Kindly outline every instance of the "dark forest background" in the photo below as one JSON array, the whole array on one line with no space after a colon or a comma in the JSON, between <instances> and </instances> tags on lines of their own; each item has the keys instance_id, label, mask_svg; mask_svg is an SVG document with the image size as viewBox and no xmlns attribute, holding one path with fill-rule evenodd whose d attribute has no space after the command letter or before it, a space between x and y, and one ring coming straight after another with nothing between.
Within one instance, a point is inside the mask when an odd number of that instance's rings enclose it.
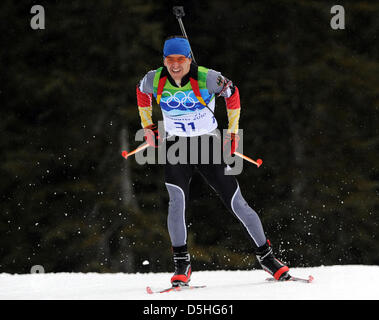
<instances>
[{"instance_id":1,"label":"dark forest background","mask_svg":"<svg viewBox=\"0 0 379 320\"><path fill-rule=\"evenodd\" d=\"M254 158L262 158L264 163L259 169L245 162L243 172L238 178L244 197L258 213L278 256L292 267L344 264L379 264L378 214L379 200L379 136L378 132L379 82L379 3L375 1L312 1L298 0L256 1L188 1L184 2L120 0L78 1L20 1L2 0L1 4L0 97L1 111L0 130L0 213L0 272L28 273L33 265L42 265L46 272L157 272L173 270L170 243L166 227L168 196L163 180L163 167L159 165L138 165L133 157L125 161L120 154L122 149L133 150L140 142L134 141L135 132L141 127L136 103L135 86L145 73L162 65L162 48L165 37L182 33L172 11L172 5L184 5L186 15L183 20L198 64L220 71L239 87L242 107L240 125L244 132L244 153ZM242 225L223 206L211 189L196 175L192 181L191 200L187 212L188 240L194 270L246 269L257 267L250 241ZM46 16L46 30L34 30L30 27L31 7L35 4L43 5ZM336 4L344 5L346 18L344 30L332 30L330 8ZM216 113L221 129L226 127L227 119L224 100L217 101ZM154 119L161 119L160 111L154 101Z\"/></svg>"}]
</instances>

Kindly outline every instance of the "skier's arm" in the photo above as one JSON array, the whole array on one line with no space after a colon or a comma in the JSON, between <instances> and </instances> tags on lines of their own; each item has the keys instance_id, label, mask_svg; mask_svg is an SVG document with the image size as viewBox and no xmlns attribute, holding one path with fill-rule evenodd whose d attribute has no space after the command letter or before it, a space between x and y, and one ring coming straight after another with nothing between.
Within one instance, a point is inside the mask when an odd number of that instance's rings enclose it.
<instances>
[{"instance_id":1,"label":"skier's arm","mask_svg":"<svg viewBox=\"0 0 379 320\"><path fill-rule=\"evenodd\" d=\"M153 122L152 117L152 104L153 84L155 73L155 71L149 71L139 83L136 89L137 99L137 103L142 126L145 130L145 139L150 146L157 147L158 145L158 141L160 138L159 133L157 127Z\"/></svg>"},{"instance_id":2,"label":"skier's arm","mask_svg":"<svg viewBox=\"0 0 379 320\"><path fill-rule=\"evenodd\" d=\"M141 120L141 124L143 128L149 127L153 124L152 117L152 105L153 83L155 71L149 71L139 83L136 89L137 98L137 102L139 113Z\"/></svg>"},{"instance_id":3,"label":"skier's arm","mask_svg":"<svg viewBox=\"0 0 379 320\"><path fill-rule=\"evenodd\" d=\"M226 105L228 120L228 133L237 134L239 128L240 108L240 100L239 91L237 87L228 79L221 75L221 73L214 70L209 70L207 76L207 86L209 93L213 93L224 97Z\"/></svg>"}]
</instances>

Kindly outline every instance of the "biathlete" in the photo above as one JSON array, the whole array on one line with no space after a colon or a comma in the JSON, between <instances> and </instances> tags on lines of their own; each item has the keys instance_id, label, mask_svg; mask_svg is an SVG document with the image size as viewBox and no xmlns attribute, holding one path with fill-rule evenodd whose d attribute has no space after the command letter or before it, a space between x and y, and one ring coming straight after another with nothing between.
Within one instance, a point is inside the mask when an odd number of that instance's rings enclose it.
<instances>
[{"instance_id":1,"label":"biathlete","mask_svg":"<svg viewBox=\"0 0 379 320\"><path fill-rule=\"evenodd\" d=\"M230 146L230 154L234 153L238 146L238 135L240 112L240 99L238 87L217 71L199 66L192 62L190 45L187 39L181 36L172 36L165 41L163 51L163 66L146 74L136 87L138 108L142 126L145 130L145 139L150 146L157 147L161 138L152 118L152 98L155 98L162 111L165 130L168 136L190 140L199 136L212 134L216 129L218 125L213 113L215 106L215 98L222 95L225 99L228 121L228 129L224 144ZM238 183L234 175L225 175L226 163L207 163L165 163L165 183L169 196L169 200L167 224L172 246L175 271L171 279L172 286L187 286L191 276L191 267L190 256L187 246L187 229L185 219L185 212L189 199L190 181L195 170L199 172L208 184L216 191L228 210L238 218L246 229L251 238L255 254L262 268L268 272L277 280L290 280L289 268L275 257L270 243L266 237L259 217L255 211L249 206L243 197ZM188 153L194 152L189 148ZM174 143L167 140L167 144ZM197 151L201 152L200 146Z\"/></svg>"}]
</instances>

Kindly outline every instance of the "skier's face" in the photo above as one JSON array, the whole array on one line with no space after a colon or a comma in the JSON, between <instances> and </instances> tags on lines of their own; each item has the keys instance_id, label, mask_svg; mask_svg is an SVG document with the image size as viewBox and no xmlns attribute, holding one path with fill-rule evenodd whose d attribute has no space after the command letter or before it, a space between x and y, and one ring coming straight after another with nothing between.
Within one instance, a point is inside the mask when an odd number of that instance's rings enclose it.
<instances>
[{"instance_id":1,"label":"skier's face","mask_svg":"<svg viewBox=\"0 0 379 320\"><path fill-rule=\"evenodd\" d=\"M175 54L167 56L164 60L164 64L167 68L169 73L171 76L175 81L179 81L189 72L192 59L186 57L182 55Z\"/></svg>"}]
</instances>

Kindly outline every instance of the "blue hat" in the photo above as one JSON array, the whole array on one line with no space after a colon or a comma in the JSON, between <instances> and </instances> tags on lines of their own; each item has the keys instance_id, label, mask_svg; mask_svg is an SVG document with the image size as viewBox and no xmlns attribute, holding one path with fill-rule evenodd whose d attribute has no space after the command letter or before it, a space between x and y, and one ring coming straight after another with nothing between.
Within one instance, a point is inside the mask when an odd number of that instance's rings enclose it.
<instances>
[{"instance_id":1,"label":"blue hat","mask_svg":"<svg viewBox=\"0 0 379 320\"><path fill-rule=\"evenodd\" d=\"M167 40L166 40L164 44L163 53L164 57L167 57L168 55L177 54L183 55L188 58L190 58L191 54L190 44L189 43L187 39L183 38L171 38Z\"/></svg>"}]
</instances>

